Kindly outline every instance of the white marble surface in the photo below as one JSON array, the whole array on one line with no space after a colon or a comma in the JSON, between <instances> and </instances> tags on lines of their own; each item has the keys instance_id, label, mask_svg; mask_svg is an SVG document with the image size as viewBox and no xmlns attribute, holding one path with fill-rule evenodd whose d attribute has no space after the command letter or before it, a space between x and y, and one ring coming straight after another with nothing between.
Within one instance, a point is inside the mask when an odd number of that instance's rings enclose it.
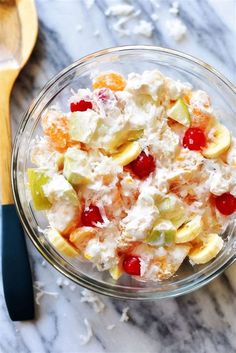
<instances>
[{"instance_id":1,"label":"white marble surface","mask_svg":"<svg viewBox=\"0 0 236 353\"><path fill-rule=\"evenodd\" d=\"M215 352L226 353L236 352L236 265L234 265L216 280L204 288L186 296L159 302L140 303L102 298L106 306L105 311L97 315L88 304L80 302L81 288L63 284L62 289L56 284L59 274L48 264L42 265L43 259L28 241L28 246L34 274L34 280L43 282L47 291L59 293L56 297L51 295L44 295L37 306L37 318L34 322L20 323L13 323L9 320L0 286L0 353L48 353L75 353L79 352L104 353L132 353L136 352L159 353L194 353ZM96 0L89 10L86 5L90 1L76 0L37 0L40 29L38 41L32 57L19 78L13 91L12 104L12 114L14 129L18 123L21 115L49 78L76 59L89 53L106 47L124 44L154 44L178 49L194 55L210 63L236 83L236 0L181 0L179 16L187 26L186 39L177 44L165 31L165 20L172 16L169 12L170 0L155 0L161 5L157 12L161 19L152 22L154 29L152 38L134 35L121 38L112 27L116 19L104 16L105 8L114 1ZM152 4L156 1L142 0L132 2L141 12L139 18L151 21L150 15L153 11ZM86 317L92 325L94 336L86 346L81 346L80 335L85 333L84 318ZM130 320L124 324L119 321L122 309L130 306L129 314ZM108 330L106 326L116 324L114 330ZM130 26L137 24L138 19L134 19ZM99 37L93 34L99 30ZM77 25L83 26L79 32Z\"/></svg>"}]
</instances>

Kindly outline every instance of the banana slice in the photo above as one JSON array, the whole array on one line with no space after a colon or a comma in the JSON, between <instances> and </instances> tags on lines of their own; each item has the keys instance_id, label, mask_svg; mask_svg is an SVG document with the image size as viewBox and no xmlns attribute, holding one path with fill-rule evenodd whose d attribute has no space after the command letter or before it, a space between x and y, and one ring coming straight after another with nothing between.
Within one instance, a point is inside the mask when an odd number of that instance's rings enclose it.
<instances>
[{"instance_id":1,"label":"banana slice","mask_svg":"<svg viewBox=\"0 0 236 353\"><path fill-rule=\"evenodd\" d=\"M127 136L128 141L133 141L137 140L142 137L144 131L143 129L139 129L137 130L131 130L128 134L128 138Z\"/></svg>"},{"instance_id":2,"label":"banana slice","mask_svg":"<svg viewBox=\"0 0 236 353\"><path fill-rule=\"evenodd\" d=\"M134 160L138 157L142 150L140 144L136 141L131 142L127 143L120 148L118 153L117 153L112 156L115 162L121 166L124 166L128 164Z\"/></svg>"},{"instance_id":3,"label":"banana slice","mask_svg":"<svg viewBox=\"0 0 236 353\"><path fill-rule=\"evenodd\" d=\"M50 243L62 254L69 257L73 257L78 256L78 252L74 249L74 247L69 244L64 238L57 230L52 228L47 233L47 237Z\"/></svg>"},{"instance_id":4,"label":"banana slice","mask_svg":"<svg viewBox=\"0 0 236 353\"><path fill-rule=\"evenodd\" d=\"M214 258L220 251L222 248L224 243L222 239L218 234L212 233L208 235L206 242L202 245L194 248L190 251L189 258L194 264L204 264L208 262Z\"/></svg>"},{"instance_id":5,"label":"banana slice","mask_svg":"<svg viewBox=\"0 0 236 353\"><path fill-rule=\"evenodd\" d=\"M226 152L230 146L231 142L231 136L229 131L226 127L221 124L216 124L215 129L213 141L208 144L206 148L203 149L202 153L204 157L209 158L215 158L219 157L222 153Z\"/></svg>"},{"instance_id":6,"label":"banana slice","mask_svg":"<svg viewBox=\"0 0 236 353\"><path fill-rule=\"evenodd\" d=\"M178 229L176 234L175 241L177 243L183 243L188 242L196 238L200 233L202 231L203 225L202 221L201 216L197 215L191 220L187 223L182 226L182 227Z\"/></svg>"},{"instance_id":7,"label":"banana slice","mask_svg":"<svg viewBox=\"0 0 236 353\"><path fill-rule=\"evenodd\" d=\"M109 272L111 276L114 280L118 280L122 275L123 274L123 270L122 270L120 265L117 265L115 266L109 270Z\"/></svg>"}]
</instances>

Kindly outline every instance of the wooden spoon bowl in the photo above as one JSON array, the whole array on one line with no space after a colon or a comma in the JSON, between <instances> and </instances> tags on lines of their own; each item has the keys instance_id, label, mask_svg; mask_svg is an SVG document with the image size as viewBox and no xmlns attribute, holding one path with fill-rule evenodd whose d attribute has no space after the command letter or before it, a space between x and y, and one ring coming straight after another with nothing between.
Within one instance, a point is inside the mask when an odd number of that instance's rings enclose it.
<instances>
[{"instance_id":1,"label":"wooden spoon bowl","mask_svg":"<svg viewBox=\"0 0 236 353\"><path fill-rule=\"evenodd\" d=\"M13 202L10 179L11 149L11 134L10 119L9 104L11 91L15 81L21 70L27 61L31 53L36 41L38 30L38 24L35 6L33 0L1 0L0 3L0 62L0 104L1 108L0 115L0 126L1 130L0 149L0 175L2 199L2 204L12 204Z\"/></svg>"},{"instance_id":2,"label":"wooden spoon bowl","mask_svg":"<svg viewBox=\"0 0 236 353\"><path fill-rule=\"evenodd\" d=\"M25 241L24 234L17 215L13 200L11 185L11 160L12 148L11 135L10 112L9 106L10 102L10 95L15 81L21 70L27 61L35 44L38 30L38 23L35 5L33 0L0 0L0 108L0 176L2 203L2 267L3 285L5 298L10 317L15 321L32 319L34 316L34 309L33 290L31 273Z\"/></svg>"}]
</instances>

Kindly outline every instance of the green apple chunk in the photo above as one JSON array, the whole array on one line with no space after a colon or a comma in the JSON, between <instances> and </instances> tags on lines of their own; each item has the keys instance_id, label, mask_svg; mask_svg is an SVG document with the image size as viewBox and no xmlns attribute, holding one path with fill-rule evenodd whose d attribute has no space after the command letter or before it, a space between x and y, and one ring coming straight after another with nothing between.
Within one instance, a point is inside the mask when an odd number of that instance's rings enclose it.
<instances>
[{"instance_id":1,"label":"green apple chunk","mask_svg":"<svg viewBox=\"0 0 236 353\"><path fill-rule=\"evenodd\" d=\"M187 105L184 102L181 98L176 101L176 102L167 112L167 116L171 118L181 124L187 127L189 127L191 123L191 120Z\"/></svg>"},{"instance_id":2,"label":"green apple chunk","mask_svg":"<svg viewBox=\"0 0 236 353\"><path fill-rule=\"evenodd\" d=\"M88 183L91 179L92 175L91 169L89 165L88 156L87 152L80 150L77 148L69 148L65 154L64 157L64 165L63 174L65 177L71 184L76 185Z\"/></svg>"},{"instance_id":3,"label":"green apple chunk","mask_svg":"<svg viewBox=\"0 0 236 353\"><path fill-rule=\"evenodd\" d=\"M177 198L173 195L170 196L165 198L159 203L158 208L161 214L167 217L168 218L172 216L175 209L177 205Z\"/></svg>"},{"instance_id":4,"label":"green apple chunk","mask_svg":"<svg viewBox=\"0 0 236 353\"><path fill-rule=\"evenodd\" d=\"M43 190L43 186L49 182L51 178L47 175L47 171L45 170L41 170L37 169L29 168L27 172L28 175L29 185L32 197L33 204L35 209L38 210L43 210L48 209L52 206L50 202L46 196Z\"/></svg>"},{"instance_id":5,"label":"green apple chunk","mask_svg":"<svg viewBox=\"0 0 236 353\"><path fill-rule=\"evenodd\" d=\"M111 136L111 137L107 142L103 143L103 147L107 153L115 153L120 146L126 142L127 142L128 138L128 130L125 128L118 131L112 135Z\"/></svg>"},{"instance_id":6,"label":"green apple chunk","mask_svg":"<svg viewBox=\"0 0 236 353\"><path fill-rule=\"evenodd\" d=\"M83 112L75 112L71 113L71 116L69 122L69 134L72 140L81 142L89 144L93 138L93 136L101 120L101 118L97 113L92 110L88 110Z\"/></svg>"},{"instance_id":7,"label":"green apple chunk","mask_svg":"<svg viewBox=\"0 0 236 353\"><path fill-rule=\"evenodd\" d=\"M130 129L129 125L125 124L119 131L117 131L110 135L109 139L106 138L109 136L109 128L108 126L107 131L104 135L105 138L103 139L101 146L108 154L112 154L118 152L119 147L128 142L137 140L142 136L143 132L143 130L134 130Z\"/></svg>"},{"instance_id":8,"label":"green apple chunk","mask_svg":"<svg viewBox=\"0 0 236 353\"><path fill-rule=\"evenodd\" d=\"M154 244L163 245L167 245L174 242L177 230L174 226L171 221L163 219L159 219L156 223L155 225L146 239L146 242Z\"/></svg>"},{"instance_id":9,"label":"green apple chunk","mask_svg":"<svg viewBox=\"0 0 236 353\"><path fill-rule=\"evenodd\" d=\"M107 154L115 153L120 146L125 143L136 140L141 137L143 133L143 129L136 129L123 119L121 115L115 119L115 121L108 117L103 117L99 115L99 114L92 110L88 110L84 112L75 112L71 114L69 125L69 132L71 139L77 141L88 144L89 146L97 148L102 148Z\"/></svg>"},{"instance_id":10,"label":"green apple chunk","mask_svg":"<svg viewBox=\"0 0 236 353\"><path fill-rule=\"evenodd\" d=\"M174 195L170 195L162 200L158 206L159 211L162 217L163 217L170 220L177 229L187 220L187 217L185 208L181 200L179 199Z\"/></svg>"}]
</instances>

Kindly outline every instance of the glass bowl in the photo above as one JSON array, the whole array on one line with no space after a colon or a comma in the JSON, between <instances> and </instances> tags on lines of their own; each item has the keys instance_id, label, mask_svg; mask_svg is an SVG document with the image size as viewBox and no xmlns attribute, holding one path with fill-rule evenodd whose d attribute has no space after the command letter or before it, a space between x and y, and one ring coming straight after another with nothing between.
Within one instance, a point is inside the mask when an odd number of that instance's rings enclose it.
<instances>
[{"instance_id":1,"label":"glass bowl","mask_svg":"<svg viewBox=\"0 0 236 353\"><path fill-rule=\"evenodd\" d=\"M150 300L172 297L187 293L202 286L213 279L235 260L234 222L229 225L223 235L225 242L224 247L218 256L208 264L200 266L192 266L186 261L172 279L161 282L140 282L128 276L123 276L117 281L113 280L107 272L99 272L86 262L65 258L52 247L45 237L42 231L47 225L45 217L42 213L33 210L27 191L27 168L31 166L29 148L32 140L37 135L42 135L40 123L40 117L43 111L50 105L58 104L63 109L68 110L68 99L71 94L71 89L91 87L91 79L101 71L111 70L119 72L126 76L129 72L137 72L141 73L145 70L159 69L165 74L176 79L190 82L195 88L202 89L208 92L221 120L236 137L236 126L235 122L236 110L236 88L225 78L212 67L197 59L185 54L172 50L151 46L127 46L102 50L87 56L77 61L62 71L47 84L36 99L31 105L23 118L16 137L13 151L12 172L12 183L15 201L19 216L27 233L35 246L45 258L58 270L76 283L94 291L117 298L124 298Z\"/></svg>"}]
</instances>

